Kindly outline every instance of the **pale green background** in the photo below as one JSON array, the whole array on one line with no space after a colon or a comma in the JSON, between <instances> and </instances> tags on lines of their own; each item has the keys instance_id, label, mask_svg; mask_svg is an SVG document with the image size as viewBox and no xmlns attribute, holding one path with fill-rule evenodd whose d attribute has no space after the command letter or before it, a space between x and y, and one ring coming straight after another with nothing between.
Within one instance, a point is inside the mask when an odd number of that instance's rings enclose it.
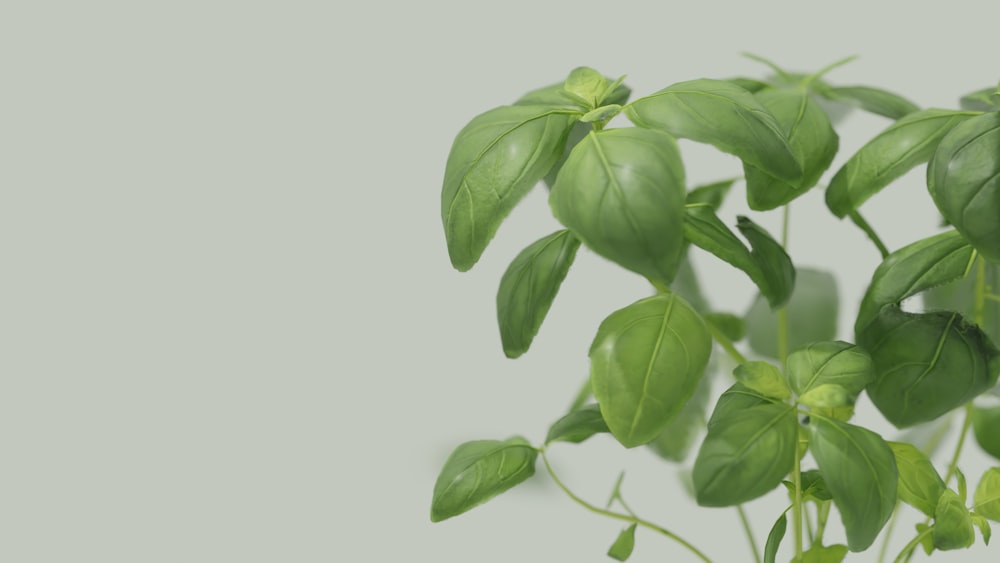
<instances>
[{"instance_id":1,"label":"pale green background","mask_svg":"<svg viewBox=\"0 0 1000 563\"><path fill-rule=\"evenodd\" d=\"M540 190L517 209L473 272L459 275L448 263L439 216L439 190L448 149L456 132L473 116L587 64L627 80L640 96L681 80L767 72L738 53L751 50L797 70L811 70L853 53L862 59L828 76L833 83L872 83L906 93L922 106L954 107L960 94L995 83L1000 65L996 36L1000 4L993 2L540 2L338 2L204 0L197 2L6 2L0 10L0 194L0 562L111 562L599 561L621 526L573 506L542 477L456 520L432 526L428 511L433 480L446 454L460 441L520 434L539 441L586 374L588 342L603 316L649 292L644 282L583 250L531 351L516 363L502 358L492 304L499 276L518 249L556 228ZM721 562L746 561L747 553L732 510L696 509L676 482L677 469L601 438L579 448L564 445L552 453L568 482L593 502L602 503L619 470L629 470L624 492L642 514L686 536ZM817 191L793 205L791 253L800 265L829 264L843 273L842 298L852 309L878 256L855 228L830 218ZM890 246L898 247L938 225L919 171L864 206ZM719 308L741 312L753 293L743 275L709 260L699 262ZM733 158L684 142L692 182L723 178L740 170ZM633 562L688 561L689 556L664 539L641 531ZM846 123L836 166L888 121L857 115ZM761 541L786 500L777 492L749 506ZM1000 554L977 547L936 561L988 561ZM965 459L974 482L988 462L971 447ZM728 223L742 210L738 196L723 212ZM896 534L897 543L913 535L909 524ZM773 230L776 217L752 215ZM862 420L877 421L865 404Z\"/></svg>"}]
</instances>

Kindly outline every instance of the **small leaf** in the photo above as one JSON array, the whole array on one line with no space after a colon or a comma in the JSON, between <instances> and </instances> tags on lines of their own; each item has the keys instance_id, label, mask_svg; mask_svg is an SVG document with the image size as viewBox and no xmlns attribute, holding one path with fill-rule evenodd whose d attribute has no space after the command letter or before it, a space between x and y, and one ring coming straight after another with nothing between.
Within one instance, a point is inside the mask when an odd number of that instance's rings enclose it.
<instances>
[{"instance_id":1,"label":"small leaf","mask_svg":"<svg viewBox=\"0 0 1000 563\"><path fill-rule=\"evenodd\" d=\"M612 104L599 107L589 112L579 119L581 123L589 123L609 120L622 111L622 106L616 104Z\"/></svg>"},{"instance_id":2,"label":"small leaf","mask_svg":"<svg viewBox=\"0 0 1000 563\"><path fill-rule=\"evenodd\" d=\"M691 306L675 294L669 293L646 298L613 313L601 325L590 350L592 387L604 418L616 439L628 448L652 441L681 409L694 392L702 376L711 352L712 341L704 322Z\"/></svg>"},{"instance_id":3,"label":"small leaf","mask_svg":"<svg viewBox=\"0 0 1000 563\"><path fill-rule=\"evenodd\" d=\"M976 406L973 410L972 417L974 433L977 442L984 451L995 458L1000 459L1000 426L1000 406L994 407L980 407Z\"/></svg>"},{"instance_id":4,"label":"small leaf","mask_svg":"<svg viewBox=\"0 0 1000 563\"><path fill-rule=\"evenodd\" d=\"M957 481L957 486L959 499L965 504L968 498L967 491L967 484L966 479L963 472L956 465L955 470L955 474Z\"/></svg>"},{"instance_id":5,"label":"small leaf","mask_svg":"<svg viewBox=\"0 0 1000 563\"><path fill-rule=\"evenodd\" d=\"M608 86L607 81L603 75L594 69L587 67L579 67L571 71L563 86L565 91L575 96L587 101L590 107L595 107Z\"/></svg>"},{"instance_id":6,"label":"small leaf","mask_svg":"<svg viewBox=\"0 0 1000 563\"><path fill-rule=\"evenodd\" d=\"M918 534L921 538L920 543L926 554L929 555L933 552L935 548L932 535L933 529L932 527L921 523L917 523L916 527Z\"/></svg>"},{"instance_id":7,"label":"small leaf","mask_svg":"<svg viewBox=\"0 0 1000 563\"><path fill-rule=\"evenodd\" d=\"M763 563L775 563L778 550L786 532L787 526L787 520L786 513L783 512L770 531L766 541Z\"/></svg>"},{"instance_id":8,"label":"small leaf","mask_svg":"<svg viewBox=\"0 0 1000 563\"><path fill-rule=\"evenodd\" d=\"M960 101L960 106L963 110L989 112L1000 110L1000 95L997 94L997 89L994 85L968 94L962 97Z\"/></svg>"},{"instance_id":9,"label":"small leaf","mask_svg":"<svg viewBox=\"0 0 1000 563\"><path fill-rule=\"evenodd\" d=\"M898 442L887 442L893 453L899 473L898 490L899 500L913 506L928 516L933 516L940 497L946 489L945 484L926 455L911 444Z\"/></svg>"},{"instance_id":10,"label":"small leaf","mask_svg":"<svg viewBox=\"0 0 1000 563\"><path fill-rule=\"evenodd\" d=\"M975 512L991 520L1000 522L1000 467L993 467L984 472L974 493Z\"/></svg>"},{"instance_id":11,"label":"small leaf","mask_svg":"<svg viewBox=\"0 0 1000 563\"><path fill-rule=\"evenodd\" d=\"M837 545L826 546L814 545L807 551L803 553L801 563L841 563L846 556L848 549L846 545L836 544Z\"/></svg>"},{"instance_id":12,"label":"small leaf","mask_svg":"<svg viewBox=\"0 0 1000 563\"><path fill-rule=\"evenodd\" d=\"M796 272L786 251L769 233L745 216L737 216L737 227L751 245L751 255L758 264L763 272L763 276L774 298L771 302L772 308L776 308L786 303L794 290L796 278Z\"/></svg>"},{"instance_id":13,"label":"small leaf","mask_svg":"<svg viewBox=\"0 0 1000 563\"><path fill-rule=\"evenodd\" d=\"M599 406L595 404L590 404L567 414L554 423L549 429L545 442L547 444L558 441L574 443L580 443L599 433L610 432L601 414Z\"/></svg>"},{"instance_id":14,"label":"small leaf","mask_svg":"<svg viewBox=\"0 0 1000 563\"><path fill-rule=\"evenodd\" d=\"M827 488L822 476L819 471L814 469L801 472L800 479L803 497L809 497L817 501L823 501L832 500L832 496Z\"/></svg>"},{"instance_id":15,"label":"small leaf","mask_svg":"<svg viewBox=\"0 0 1000 563\"><path fill-rule=\"evenodd\" d=\"M537 451L523 437L513 437L505 441L485 440L466 442L457 447L445 463L435 483L431 509L431 522L438 522L461 514L526 480L534 474Z\"/></svg>"},{"instance_id":16,"label":"small leaf","mask_svg":"<svg viewBox=\"0 0 1000 563\"><path fill-rule=\"evenodd\" d=\"M984 544L988 546L991 538L991 526L988 520L982 516L977 514L971 514L973 524L979 528Z\"/></svg>"},{"instance_id":17,"label":"small leaf","mask_svg":"<svg viewBox=\"0 0 1000 563\"><path fill-rule=\"evenodd\" d=\"M687 193L686 200L686 204L690 205L700 203L708 204L714 212L718 212L726 196L735 182L735 179L729 179L696 187Z\"/></svg>"},{"instance_id":18,"label":"small leaf","mask_svg":"<svg viewBox=\"0 0 1000 563\"><path fill-rule=\"evenodd\" d=\"M856 106L868 112L895 120L900 119L920 109L920 108L905 98L882 89L864 86L848 86L844 87L831 87L820 91L821 95L831 100Z\"/></svg>"},{"instance_id":19,"label":"small leaf","mask_svg":"<svg viewBox=\"0 0 1000 563\"><path fill-rule=\"evenodd\" d=\"M500 333L505 355L510 358L518 357L528 350L574 260L580 242L570 231L562 230L547 236L526 247L512 262L505 272L501 280L496 300Z\"/></svg>"},{"instance_id":20,"label":"small leaf","mask_svg":"<svg viewBox=\"0 0 1000 563\"><path fill-rule=\"evenodd\" d=\"M781 400L791 397L791 391L780 371L771 363L764 361L749 361L737 366L733 373L736 379L745 386L765 396Z\"/></svg>"},{"instance_id":21,"label":"small leaf","mask_svg":"<svg viewBox=\"0 0 1000 563\"><path fill-rule=\"evenodd\" d=\"M799 397L798 402L813 409L835 409L854 405L854 397L846 389L839 385L835 384L824 383L813 387L804 394Z\"/></svg>"},{"instance_id":22,"label":"small leaf","mask_svg":"<svg viewBox=\"0 0 1000 563\"><path fill-rule=\"evenodd\" d=\"M623 530L609 549L607 555L613 559L620 561L626 561L631 555L634 549L636 524L633 524Z\"/></svg>"},{"instance_id":23,"label":"small leaf","mask_svg":"<svg viewBox=\"0 0 1000 563\"><path fill-rule=\"evenodd\" d=\"M939 500L935 512L933 531L933 543L935 548L943 551L966 548L974 544L975 534L972 519L968 510L957 494L950 490L946 490Z\"/></svg>"},{"instance_id":24,"label":"small leaf","mask_svg":"<svg viewBox=\"0 0 1000 563\"><path fill-rule=\"evenodd\" d=\"M855 345L841 341L818 341L796 349L786 359L786 369L792 389L800 396L804 396L820 386L833 384L843 389L849 402L839 406L853 403L858 394L872 381L873 375L871 358L865 350Z\"/></svg>"},{"instance_id":25,"label":"small leaf","mask_svg":"<svg viewBox=\"0 0 1000 563\"><path fill-rule=\"evenodd\" d=\"M860 206L869 198L913 168L928 161L940 141L951 128L972 115L971 113L937 109L928 109L910 113L889 127L866 144L846 162L833 178L826 192L826 201L829 208L837 217L843 217Z\"/></svg>"},{"instance_id":26,"label":"small leaf","mask_svg":"<svg viewBox=\"0 0 1000 563\"><path fill-rule=\"evenodd\" d=\"M713 312L704 314L704 320L730 340L734 342L740 341L745 335L745 324L742 318L728 313Z\"/></svg>"},{"instance_id":27,"label":"small leaf","mask_svg":"<svg viewBox=\"0 0 1000 563\"><path fill-rule=\"evenodd\" d=\"M793 350L811 342L835 339L837 332L837 323L839 303L835 278L829 273L800 267L796 272L796 281L794 289L786 305L788 320L789 348ZM762 296L758 296L745 316L748 342L752 350L758 354L771 358L778 358L777 341L778 328L777 313L771 310L767 302Z\"/></svg>"},{"instance_id":28,"label":"small leaf","mask_svg":"<svg viewBox=\"0 0 1000 563\"><path fill-rule=\"evenodd\" d=\"M863 551L871 545L895 509L897 498L897 470L891 449L879 435L866 429L834 420L815 417L810 422L811 435L810 450L817 462L820 472L838 510L845 528L850 550L856 552Z\"/></svg>"}]
</instances>

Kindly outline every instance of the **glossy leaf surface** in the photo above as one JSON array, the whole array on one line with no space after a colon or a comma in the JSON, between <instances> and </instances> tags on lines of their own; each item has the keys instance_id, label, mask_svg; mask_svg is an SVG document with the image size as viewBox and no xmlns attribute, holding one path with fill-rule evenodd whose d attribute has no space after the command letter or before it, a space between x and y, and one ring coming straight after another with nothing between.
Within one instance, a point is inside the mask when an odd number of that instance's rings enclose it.
<instances>
[{"instance_id":1,"label":"glossy leaf surface","mask_svg":"<svg viewBox=\"0 0 1000 563\"><path fill-rule=\"evenodd\" d=\"M800 267L796 272L796 280L793 292L787 303L789 347L793 350L814 341L832 340L836 337L839 302L835 277L831 273ZM778 322L777 313L771 310L767 302L762 296L758 296L745 316L748 342L755 353L772 358L778 358L777 346Z\"/></svg>"},{"instance_id":2,"label":"glossy leaf surface","mask_svg":"<svg viewBox=\"0 0 1000 563\"><path fill-rule=\"evenodd\" d=\"M549 429L545 442L547 444L558 441L573 443L580 443L599 433L610 432L602 416L598 405L592 403L567 414L554 423Z\"/></svg>"},{"instance_id":3,"label":"glossy leaf surface","mask_svg":"<svg viewBox=\"0 0 1000 563\"><path fill-rule=\"evenodd\" d=\"M894 93L878 88L863 86L847 86L843 87L830 87L820 91L821 95L832 100L853 105L868 112L895 120L900 119L911 113L918 111L920 108L910 101Z\"/></svg>"},{"instance_id":4,"label":"glossy leaf surface","mask_svg":"<svg viewBox=\"0 0 1000 563\"><path fill-rule=\"evenodd\" d=\"M510 358L518 357L528 350L574 260L580 242L569 230L562 230L547 236L528 246L515 258L502 276L496 300L499 327L505 355Z\"/></svg>"},{"instance_id":5,"label":"glossy leaf surface","mask_svg":"<svg viewBox=\"0 0 1000 563\"><path fill-rule=\"evenodd\" d=\"M994 467L987 470L980 479L974 494L975 512L993 521L1000 522L1000 467Z\"/></svg>"},{"instance_id":6,"label":"glossy leaf surface","mask_svg":"<svg viewBox=\"0 0 1000 563\"><path fill-rule=\"evenodd\" d=\"M446 462L435 483L431 509L431 521L438 522L459 515L524 481L534 474L537 451L522 437L514 437L504 441L484 440L467 442L456 448Z\"/></svg>"},{"instance_id":7,"label":"glossy leaf surface","mask_svg":"<svg viewBox=\"0 0 1000 563\"><path fill-rule=\"evenodd\" d=\"M974 434L978 444L984 451L997 459L1000 459L1000 406L990 407L978 407L974 407L972 415Z\"/></svg>"},{"instance_id":8,"label":"glossy leaf surface","mask_svg":"<svg viewBox=\"0 0 1000 563\"><path fill-rule=\"evenodd\" d=\"M560 222L571 230L592 250L628 269L668 285L676 273L684 246L684 201L686 193L683 165L674 139L659 131L630 128L592 132L575 147L564 165L550 194L550 203L553 213Z\"/></svg>"},{"instance_id":9,"label":"glossy leaf surface","mask_svg":"<svg viewBox=\"0 0 1000 563\"><path fill-rule=\"evenodd\" d=\"M786 371L792 388L798 396L804 395L818 386L832 384L841 387L854 398L871 382L873 375L871 358L865 350L855 345L841 341L818 341L794 350L786 359Z\"/></svg>"},{"instance_id":10,"label":"glossy leaf surface","mask_svg":"<svg viewBox=\"0 0 1000 563\"><path fill-rule=\"evenodd\" d=\"M845 529L850 550L856 552L865 550L871 545L895 509L897 497L897 471L892 451L880 436L866 429L838 421L821 418L813 418L810 424L810 449L818 464L819 470L839 512Z\"/></svg>"},{"instance_id":11,"label":"glossy leaf surface","mask_svg":"<svg viewBox=\"0 0 1000 563\"><path fill-rule=\"evenodd\" d=\"M941 496L936 507L932 537L935 548L943 551L966 548L972 545L975 540L975 533L970 513L959 496L951 490L946 490Z\"/></svg>"},{"instance_id":12,"label":"glossy leaf surface","mask_svg":"<svg viewBox=\"0 0 1000 563\"><path fill-rule=\"evenodd\" d=\"M632 524L621 532L612 545L607 553L609 557L618 561L626 561L631 555L634 549L635 539L636 524Z\"/></svg>"},{"instance_id":13,"label":"glossy leaf surface","mask_svg":"<svg viewBox=\"0 0 1000 563\"><path fill-rule=\"evenodd\" d=\"M704 322L691 306L675 294L669 293L646 298L613 313L601 324L590 351L592 389L610 430L624 446L632 447L652 441L681 409L694 392L702 376L711 352L712 340Z\"/></svg>"},{"instance_id":14,"label":"glossy leaf surface","mask_svg":"<svg viewBox=\"0 0 1000 563\"><path fill-rule=\"evenodd\" d=\"M916 508L928 516L933 516L940 497L946 489L945 484L926 455L911 444L898 442L887 442L893 453L899 474L898 489L898 496L900 500Z\"/></svg>"},{"instance_id":15,"label":"glossy leaf surface","mask_svg":"<svg viewBox=\"0 0 1000 563\"><path fill-rule=\"evenodd\" d=\"M940 212L983 256L994 262L1000 261L1000 166L1000 112L992 112L968 119L957 125L942 139L929 163L927 174L928 188Z\"/></svg>"},{"instance_id":16,"label":"glossy leaf surface","mask_svg":"<svg viewBox=\"0 0 1000 563\"><path fill-rule=\"evenodd\" d=\"M872 196L913 168L928 161L940 141L950 129L973 114L948 110L928 109L911 113L889 127L866 144L846 162L833 178L826 192L826 202L830 210L838 217L843 217L860 206Z\"/></svg>"},{"instance_id":17,"label":"glossy leaf surface","mask_svg":"<svg viewBox=\"0 0 1000 563\"><path fill-rule=\"evenodd\" d=\"M441 214L452 265L460 271L466 271L475 264L503 221L513 208L552 167L562 154L570 129L579 115L573 111L541 106L503 106L486 112L478 116L459 132L452 146L447 162L441 200Z\"/></svg>"}]
</instances>

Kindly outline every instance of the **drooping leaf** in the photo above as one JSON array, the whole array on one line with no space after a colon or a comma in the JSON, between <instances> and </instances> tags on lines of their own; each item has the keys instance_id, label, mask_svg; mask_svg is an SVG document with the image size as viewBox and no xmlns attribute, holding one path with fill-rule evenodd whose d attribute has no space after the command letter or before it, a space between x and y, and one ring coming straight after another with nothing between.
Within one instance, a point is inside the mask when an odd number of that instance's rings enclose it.
<instances>
[{"instance_id":1,"label":"drooping leaf","mask_svg":"<svg viewBox=\"0 0 1000 563\"><path fill-rule=\"evenodd\" d=\"M810 424L810 449L817 462L820 472L838 510L845 528L850 550L856 552L865 550L871 545L895 509L897 497L897 469L892 451L880 436L866 429L831 419L813 417Z\"/></svg>"},{"instance_id":2,"label":"drooping leaf","mask_svg":"<svg viewBox=\"0 0 1000 563\"><path fill-rule=\"evenodd\" d=\"M575 147L564 165L550 194L550 203L554 216L596 253L646 277L668 285L675 275L682 256L683 246L685 184L683 167L675 141L668 134L657 131L629 128L592 132Z\"/></svg>"},{"instance_id":3,"label":"drooping leaf","mask_svg":"<svg viewBox=\"0 0 1000 563\"><path fill-rule=\"evenodd\" d=\"M800 267L796 272L796 284L787 304L789 348L793 350L814 341L831 340L836 337L839 302L835 277L831 273ZM777 313L770 310L768 302L759 294L745 316L748 342L752 350L758 354L776 359L778 355L777 347L778 321Z\"/></svg>"},{"instance_id":4,"label":"drooping leaf","mask_svg":"<svg viewBox=\"0 0 1000 563\"><path fill-rule=\"evenodd\" d=\"M1000 156L1000 112L995 111L968 119L952 128L940 142L930 161L927 172L928 188L940 212L983 256L994 262L1000 261Z\"/></svg>"},{"instance_id":5,"label":"drooping leaf","mask_svg":"<svg viewBox=\"0 0 1000 563\"><path fill-rule=\"evenodd\" d=\"M496 299L499 328L505 354L510 358L518 357L527 351L547 313L575 257L580 242L569 230L562 230L547 236L528 246L514 259L502 277Z\"/></svg>"},{"instance_id":6,"label":"drooping leaf","mask_svg":"<svg viewBox=\"0 0 1000 563\"><path fill-rule=\"evenodd\" d=\"M984 451L995 458L1000 460L1000 406L990 407L984 407L976 406L973 410L972 418L974 433L977 442Z\"/></svg>"},{"instance_id":7,"label":"drooping leaf","mask_svg":"<svg viewBox=\"0 0 1000 563\"><path fill-rule=\"evenodd\" d=\"M773 115L748 91L731 82L719 80L701 79L676 84L626 105L625 113L637 126L665 130L673 136L710 144L724 152L736 155L744 161L779 179L794 183L801 182L802 170L784 132Z\"/></svg>"},{"instance_id":8,"label":"drooping leaf","mask_svg":"<svg viewBox=\"0 0 1000 563\"><path fill-rule=\"evenodd\" d=\"M941 496L935 509L933 530L932 535L935 548L943 551L966 548L972 545L975 539L974 526L969 511L956 493L947 489Z\"/></svg>"},{"instance_id":9,"label":"drooping leaf","mask_svg":"<svg viewBox=\"0 0 1000 563\"><path fill-rule=\"evenodd\" d=\"M899 500L913 506L928 516L933 516L940 497L946 489L945 484L926 455L911 444L898 442L887 442L893 453L899 473L898 490Z\"/></svg>"},{"instance_id":10,"label":"drooping leaf","mask_svg":"<svg viewBox=\"0 0 1000 563\"><path fill-rule=\"evenodd\" d=\"M711 337L702 319L689 304L675 294L667 293L643 299L613 313L601 325L590 350L592 387L604 418L616 439L628 448L652 441L681 409L694 392L702 376L711 352Z\"/></svg>"},{"instance_id":11,"label":"drooping leaf","mask_svg":"<svg viewBox=\"0 0 1000 563\"><path fill-rule=\"evenodd\" d=\"M814 545L804 553L800 563L841 563L845 558L849 548L845 545L838 544L829 546Z\"/></svg>"},{"instance_id":12,"label":"drooping leaf","mask_svg":"<svg viewBox=\"0 0 1000 563\"><path fill-rule=\"evenodd\" d=\"M963 110L990 112L1000 110L1000 95L996 86L992 86L967 94L960 99L960 106Z\"/></svg>"},{"instance_id":13,"label":"drooping leaf","mask_svg":"<svg viewBox=\"0 0 1000 563\"><path fill-rule=\"evenodd\" d=\"M787 303L794 290L796 278L796 271L791 262L790 258L784 249L768 232L745 216L737 216L737 228L750 244L751 248L751 255L754 261L758 263L763 273L763 278L767 281L767 285L775 296L770 305L775 308Z\"/></svg>"},{"instance_id":14,"label":"drooping leaf","mask_svg":"<svg viewBox=\"0 0 1000 563\"><path fill-rule=\"evenodd\" d=\"M873 195L913 168L928 161L940 141L950 129L973 114L969 112L935 109L928 109L911 113L896 122L866 144L848 160L833 178L826 192L826 204L837 217L843 217L860 206Z\"/></svg>"},{"instance_id":15,"label":"drooping leaf","mask_svg":"<svg viewBox=\"0 0 1000 563\"><path fill-rule=\"evenodd\" d=\"M842 388L854 399L873 379L871 356L863 349L850 343L841 341L817 341L794 350L786 359L786 371L792 388L796 394L801 396L822 385L833 384Z\"/></svg>"},{"instance_id":16,"label":"drooping leaf","mask_svg":"<svg viewBox=\"0 0 1000 563\"><path fill-rule=\"evenodd\" d=\"M452 146L447 162L441 197L441 212L449 253L453 266L460 271L466 271L475 264L503 221L513 208L552 167L562 154L570 129L580 113L566 109L555 109L545 106L503 106L486 112L478 116L459 132Z\"/></svg>"},{"instance_id":17,"label":"drooping leaf","mask_svg":"<svg viewBox=\"0 0 1000 563\"><path fill-rule=\"evenodd\" d=\"M882 89L865 86L845 86L843 87L832 87L821 90L820 94L831 100L856 106L868 112L897 120L921 109L910 101L898 95Z\"/></svg>"},{"instance_id":18,"label":"drooping leaf","mask_svg":"<svg viewBox=\"0 0 1000 563\"><path fill-rule=\"evenodd\" d=\"M654 440L649 443L650 448L659 456L668 461L679 462L685 460L694 443L695 439L706 425L708 403L711 397L712 382L711 371L711 362L705 375L698 384L693 395L685 404L677 415L667 425Z\"/></svg>"},{"instance_id":19,"label":"drooping leaf","mask_svg":"<svg viewBox=\"0 0 1000 563\"><path fill-rule=\"evenodd\" d=\"M827 115L808 93L801 89L777 88L763 91L755 95L761 104L774 115L789 140L789 144L802 167L803 173L801 181L793 183L779 179L750 164L743 164L747 183L747 199L750 208L756 210L771 210L786 204L805 193L816 184L830 165L839 148L839 138L833 128Z\"/></svg>"},{"instance_id":20,"label":"drooping leaf","mask_svg":"<svg viewBox=\"0 0 1000 563\"><path fill-rule=\"evenodd\" d=\"M767 361L750 361L741 364L736 367L733 373L737 381L749 388L765 396L781 400L789 398L792 393L779 369Z\"/></svg>"},{"instance_id":21,"label":"drooping leaf","mask_svg":"<svg viewBox=\"0 0 1000 563\"><path fill-rule=\"evenodd\" d=\"M597 404L591 404L571 412L562 417L549 428L545 442L547 444L558 441L573 443L580 443L599 433L610 432Z\"/></svg>"},{"instance_id":22,"label":"drooping leaf","mask_svg":"<svg viewBox=\"0 0 1000 563\"><path fill-rule=\"evenodd\" d=\"M787 530L787 518L784 511L775 523L770 531L765 544L763 563L775 563L778 550Z\"/></svg>"},{"instance_id":23,"label":"drooping leaf","mask_svg":"<svg viewBox=\"0 0 1000 563\"><path fill-rule=\"evenodd\" d=\"M1000 467L993 467L984 472L974 493L975 512L991 520L1000 522Z\"/></svg>"},{"instance_id":24,"label":"drooping leaf","mask_svg":"<svg viewBox=\"0 0 1000 563\"><path fill-rule=\"evenodd\" d=\"M620 561L626 561L631 555L634 549L636 524L632 524L621 532L606 554L613 559Z\"/></svg>"},{"instance_id":25,"label":"drooping leaf","mask_svg":"<svg viewBox=\"0 0 1000 563\"><path fill-rule=\"evenodd\" d=\"M690 205L700 203L708 204L712 211L717 212L721 206L736 179L729 179L699 186L694 188L687 193L686 200L686 204Z\"/></svg>"},{"instance_id":26,"label":"drooping leaf","mask_svg":"<svg viewBox=\"0 0 1000 563\"><path fill-rule=\"evenodd\" d=\"M435 483L431 509L431 521L438 522L459 515L524 481L534 474L537 452L523 437L513 437L505 441L485 440L466 442L457 447L445 463Z\"/></svg>"}]
</instances>

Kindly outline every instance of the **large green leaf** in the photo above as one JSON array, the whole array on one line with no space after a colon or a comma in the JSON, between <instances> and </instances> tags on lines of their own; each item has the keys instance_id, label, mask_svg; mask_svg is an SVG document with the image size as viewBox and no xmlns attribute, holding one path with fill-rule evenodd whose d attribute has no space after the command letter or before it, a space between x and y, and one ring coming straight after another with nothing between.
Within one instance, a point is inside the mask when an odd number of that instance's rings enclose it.
<instances>
[{"instance_id":1,"label":"large green leaf","mask_svg":"<svg viewBox=\"0 0 1000 563\"><path fill-rule=\"evenodd\" d=\"M1000 522L1000 467L993 467L984 472L974 493L975 512L993 521Z\"/></svg>"},{"instance_id":2,"label":"large green leaf","mask_svg":"<svg viewBox=\"0 0 1000 563\"><path fill-rule=\"evenodd\" d=\"M534 474L537 451L522 437L513 437L505 441L485 440L466 442L457 447L445 463L435 483L431 509L431 521L438 522L459 515L524 481Z\"/></svg>"},{"instance_id":3,"label":"large green leaf","mask_svg":"<svg viewBox=\"0 0 1000 563\"><path fill-rule=\"evenodd\" d=\"M590 350L592 387L604 418L615 437L626 447L638 446L654 439L681 409L694 392L702 376L711 352L712 340L703 320L688 303L672 292L643 299L613 313L601 324Z\"/></svg>"},{"instance_id":4,"label":"large green leaf","mask_svg":"<svg viewBox=\"0 0 1000 563\"><path fill-rule=\"evenodd\" d=\"M972 518L963 501L957 493L947 489L941 496L936 507L932 535L934 547L942 551L966 548L974 544L975 536Z\"/></svg>"},{"instance_id":5,"label":"large green leaf","mask_svg":"<svg viewBox=\"0 0 1000 563\"><path fill-rule=\"evenodd\" d=\"M789 349L793 350L811 342L831 340L836 337L839 304L836 281L833 275L827 272L800 267L796 272L796 280L794 290L786 305L788 320L788 333ZM745 316L748 341L751 349L758 354L772 358L777 358L778 317L776 312L771 310L764 296L758 295Z\"/></svg>"},{"instance_id":6,"label":"large green leaf","mask_svg":"<svg viewBox=\"0 0 1000 563\"><path fill-rule=\"evenodd\" d=\"M983 256L995 262L1000 261L1000 175L1000 112L992 112L968 119L954 127L940 142L929 163L927 174L928 188L940 212Z\"/></svg>"},{"instance_id":7,"label":"large green leaf","mask_svg":"<svg viewBox=\"0 0 1000 563\"><path fill-rule=\"evenodd\" d=\"M732 506L758 498L778 486L793 467L798 437L798 426L794 407L780 403L765 403L738 409L739 402L759 400L751 396L738 395L727 401L720 400L708 426L708 433L701 445L693 469L693 477L697 501L701 506Z\"/></svg>"},{"instance_id":8,"label":"large green leaf","mask_svg":"<svg viewBox=\"0 0 1000 563\"><path fill-rule=\"evenodd\" d=\"M897 498L897 469L892 451L880 436L866 429L835 420L817 417L813 417L810 424L810 449L819 466L819 470L839 512L845 529L850 550L856 552L865 550L871 545L895 509Z\"/></svg>"},{"instance_id":9,"label":"large green leaf","mask_svg":"<svg viewBox=\"0 0 1000 563\"><path fill-rule=\"evenodd\" d=\"M550 205L556 218L576 234L592 250L628 269L668 285L676 273L683 251L684 202L685 194L684 170L675 141L666 132L629 128L592 132L575 147L564 165L550 194Z\"/></svg>"},{"instance_id":10,"label":"large green leaf","mask_svg":"<svg viewBox=\"0 0 1000 563\"><path fill-rule=\"evenodd\" d=\"M974 113L935 109L927 109L908 114L875 137L852 156L834 176L826 192L826 202L830 210L838 217L843 217L863 204L866 200L911 169L929 160L938 144L949 130Z\"/></svg>"},{"instance_id":11,"label":"large green leaf","mask_svg":"<svg viewBox=\"0 0 1000 563\"><path fill-rule=\"evenodd\" d=\"M1000 459L1000 406L988 407L975 406L972 415L972 419L975 438L982 449L995 458Z\"/></svg>"},{"instance_id":12,"label":"large green leaf","mask_svg":"<svg viewBox=\"0 0 1000 563\"><path fill-rule=\"evenodd\" d=\"M777 88L763 91L755 95L761 104L774 115L789 140L789 144L802 167L803 175L799 182L791 183L774 177L751 164L744 164L747 187L747 199L750 208L756 210L770 210L785 204L805 193L818 182L821 176L831 164L839 146L839 139L827 115L806 91L799 89Z\"/></svg>"},{"instance_id":13,"label":"large green leaf","mask_svg":"<svg viewBox=\"0 0 1000 563\"><path fill-rule=\"evenodd\" d=\"M599 433L610 432L602 416L598 404L591 404L580 408L565 415L553 424L548 431L545 442L547 444L558 441L573 443L580 443Z\"/></svg>"},{"instance_id":14,"label":"large green leaf","mask_svg":"<svg viewBox=\"0 0 1000 563\"><path fill-rule=\"evenodd\" d=\"M552 167L562 154L570 129L581 113L571 110L540 106L503 106L486 112L478 116L459 132L452 146L447 162L441 197L441 211L450 258L456 270L466 271L475 264L503 221L513 208Z\"/></svg>"},{"instance_id":15,"label":"large green leaf","mask_svg":"<svg viewBox=\"0 0 1000 563\"><path fill-rule=\"evenodd\" d=\"M675 136L713 145L721 151L736 155L744 161L779 179L794 183L801 182L802 170L784 132L775 117L748 91L729 81L701 79L676 84L626 105L625 113L637 126L664 130Z\"/></svg>"},{"instance_id":16,"label":"large green leaf","mask_svg":"<svg viewBox=\"0 0 1000 563\"><path fill-rule=\"evenodd\" d=\"M887 442L893 453L899 473L898 494L900 500L918 509L928 516L933 516L940 497L946 489L945 484L926 455L911 444L898 442Z\"/></svg>"},{"instance_id":17,"label":"large green leaf","mask_svg":"<svg viewBox=\"0 0 1000 563\"><path fill-rule=\"evenodd\" d=\"M822 385L837 385L855 398L873 378L871 356L863 349L850 343L839 341L818 341L794 350L786 359L786 370L791 387L797 395L801 396Z\"/></svg>"},{"instance_id":18,"label":"large green leaf","mask_svg":"<svg viewBox=\"0 0 1000 563\"><path fill-rule=\"evenodd\" d=\"M502 277L496 299L499 329L506 357L515 358L527 351L547 313L575 257L580 242L570 231L562 230L547 236L526 247L512 262Z\"/></svg>"},{"instance_id":19,"label":"large green leaf","mask_svg":"<svg viewBox=\"0 0 1000 563\"><path fill-rule=\"evenodd\" d=\"M819 90L820 94L828 99L856 106L868 112L897 120L921 109L910 101L894 93L881 89L865 86L845 86L843 87L831 87Z\"/></svg>"}]
</instances>

